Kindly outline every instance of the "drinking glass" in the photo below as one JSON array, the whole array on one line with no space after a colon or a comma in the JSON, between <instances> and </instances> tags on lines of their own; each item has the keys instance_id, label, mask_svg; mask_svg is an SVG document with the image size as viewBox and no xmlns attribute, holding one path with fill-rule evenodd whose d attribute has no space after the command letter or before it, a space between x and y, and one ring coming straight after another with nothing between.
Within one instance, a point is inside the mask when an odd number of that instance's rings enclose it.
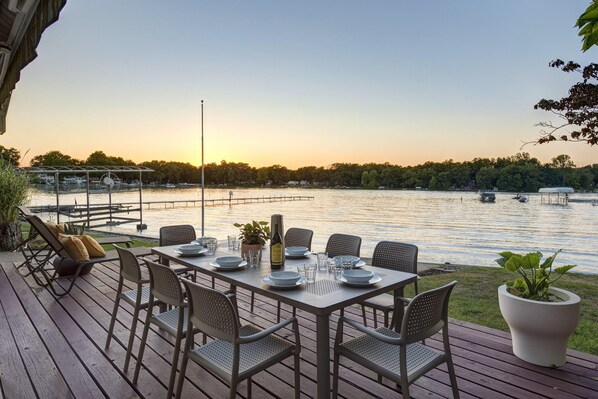
<instances>
[{"instance_id":1,"label":"drinking glass","mask_svg":"<svg viewBox=\"0 0 598 399\"><path fill-rule=\"evenodd\" d=\"M337 264L335 260L333 259L328 259L327 261L328 273L333 274L335 273L335 269L337 268Z\"/></svg>"},{"instance_id":2,"label":"drinking glass","mask_svg":"<svg viewBox=\"0 0 598 399\"><path fill-rule=\"evenodd\" d=\"M228 245L228 249L232 250L234 247L233 242L237 240L237 236L235 235L228 235L227 237Z\"/></svg>"},{"instance_id":3,"label":"drinking glass","mask_svg":"<svg viewBox=\"0 0 598 399\"><path fill-rule=\"evenodd\" d=\"M334 272L335 278L336 280L340 280L341 277L344 270L344 267L342 266L335 265Z\"/></svg>"},{"instance_id":4,"label":"drinking glass","mask_svg":"<svg viewBox=\"0 0 598 399\"><path fill-rule=\"evenodd\" d=\"M207 255L209 256L214 256L217 248L217 241L215 240L209 240L207 243Z\"/></svg>"},{"instance_id":5,"label":"drinking glass","mask_svg":"<svg viewBox=\"0 0 598 399\"><path fill-rule=\"evenodd\" d=\"M327 271L328 265L328 254L325 252L320 252L318 253L317 254L317 260L318 270L321 271Z\"/></svg>"},{"instance_id":6,"label":"drinking glass","mask_svg":"<svg viewBox=\"0 0 598 399\"><path fill-rule=\"evenodd\" d=\"M260 263L261 259L261 250L249 249L247 254L248 259L249 267L258 267Z\"/></svg>"},{"instance_id":7,"label":"drinking glass","mask_svg":"<svg viewBox=\"0 0 598 399\"><path fill-rule=\"evenodd\" d=\"M235 252L236 251L240 250L241 242L241 240L235 239L234 239L231 244L232 244L232 248Z\"/></svg>"},{"instance_id":8,"label":"drinking glass","mask_svg":"<svg viewBox=\"0 0 598 399\"><path fill-rule=\"evenodd\" d=\"M349 256L344 256L340 258L340 260L341 266L345 269L352 269L353 267L353 258Z\"/></svg>"},{"instance_id":9,"label":"drinking glass","mask_svg":"<svg viewBox=\"0 0 598 399\"><path fill-rule=\"evenodd\" d=\"M317 266L317 264L313 263L315 264L307 264L304 266L306 282L309 283L314 283L316 278Z\"/></svg>"}]
</instances>

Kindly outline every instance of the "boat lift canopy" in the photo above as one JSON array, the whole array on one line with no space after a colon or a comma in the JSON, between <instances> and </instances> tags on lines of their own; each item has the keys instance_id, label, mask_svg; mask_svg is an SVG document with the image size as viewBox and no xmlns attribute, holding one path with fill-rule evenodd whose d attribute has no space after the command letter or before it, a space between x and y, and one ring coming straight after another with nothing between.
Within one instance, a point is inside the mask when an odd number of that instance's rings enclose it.
<instances>
[{"instance_id":1,"label":"boat lift canopy","mask_svg":"<svg viewBox=\"0 0 598 399\"><path fill-rule=\"evenodd\" d=\"M570 187L551 187L549 188L540 188L539 192L541 195L541 204L562 205L568 205L568 194L574 193L574 189Z\"/></svg>"},{"instance_id":2,"label":"boat lift canopy","mask_svg":"<svg viewBox=\"0 0 598 399\"><path fill-rule=\"evenodd\" d=\"M86 222L88 228L115 225L124 223L139 222L137 226L138 230L142 230L146 227L143 223L142 194L142 173L154 172L154 170L146 167L138 166L88 166L71 165L67 166L57 166L23 167L18 169L29 174L42 174L53 175L56 193L56 206L57 222L60 222L60 216L62 211L69 216L79 217L79 220L70 220L74 223L79 223ZM138 209L115 209L112 205L112 186L107 184L108 192L108 205L99 207L95 206L90 206L89 196L90 192L90 173L99 174L97 173L105 174L110 178L111 174L122 173L134 173L138 174L139 186L139 205ZM86 205L75 206L69 205L60 206L60 174L86 174ZM128 216L118 216L118 213L128 212L139 211L139 218L132 218ZM92 225L92 221L99 224Z\"/></svg>"}]
</instances>

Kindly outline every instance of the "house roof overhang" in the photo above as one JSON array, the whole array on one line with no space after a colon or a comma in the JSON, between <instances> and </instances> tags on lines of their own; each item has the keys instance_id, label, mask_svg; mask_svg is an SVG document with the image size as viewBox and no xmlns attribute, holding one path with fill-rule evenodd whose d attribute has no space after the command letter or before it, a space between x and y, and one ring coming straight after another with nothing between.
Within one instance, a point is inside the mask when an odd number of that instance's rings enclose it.
<instances>
[{"instance_id":1,"label":"house roof overhang","mask_svg":"<svg viewBox=\"0 0 598 399\"><path fill-rule=\"evenodd\" d=\"M58 19L60 12L66 3L66 0L2 0L0 4L0 135L6 131L6 117L12 92L20 78L21 70L37 57L36 49L40 41L44 30Z\"/></svg>"}]
</instances>

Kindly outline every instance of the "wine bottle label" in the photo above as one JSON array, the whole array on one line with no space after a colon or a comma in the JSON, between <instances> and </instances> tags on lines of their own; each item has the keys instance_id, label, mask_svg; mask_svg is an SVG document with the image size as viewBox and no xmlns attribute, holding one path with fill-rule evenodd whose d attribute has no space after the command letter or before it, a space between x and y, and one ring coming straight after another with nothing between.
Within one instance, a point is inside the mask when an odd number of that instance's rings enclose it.
<instances>
[{"instance_id":1,"label":"wine bottle label","mask_svg":"<svg viewBox=\"0 0 598 399\"><path fill-rule=\"evenodd\" d=\"M282 266L283 247L282 243L278 243L271 246L271 261L272 265Z\"/></svg>"}]
</instances>

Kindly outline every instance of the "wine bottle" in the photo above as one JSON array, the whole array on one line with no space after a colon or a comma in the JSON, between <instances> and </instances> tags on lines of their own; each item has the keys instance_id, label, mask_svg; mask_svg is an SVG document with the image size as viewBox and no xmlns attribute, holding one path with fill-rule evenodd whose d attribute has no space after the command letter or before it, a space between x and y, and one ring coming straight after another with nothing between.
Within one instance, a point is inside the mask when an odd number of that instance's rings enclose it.
<instances>
[{"instance_id":1,"label":"wine bottle","mask_svg":"<svg viewBox=\"0 0 598 399\"><path fill-rule=\"evenodd\" d=\"M270 257L271 269L281 269L283 265L284 253L284 247L282 237L280 233L278 224L274 224L274 232L273 232L270 244Z\"/></svg>"}]
</instances>

